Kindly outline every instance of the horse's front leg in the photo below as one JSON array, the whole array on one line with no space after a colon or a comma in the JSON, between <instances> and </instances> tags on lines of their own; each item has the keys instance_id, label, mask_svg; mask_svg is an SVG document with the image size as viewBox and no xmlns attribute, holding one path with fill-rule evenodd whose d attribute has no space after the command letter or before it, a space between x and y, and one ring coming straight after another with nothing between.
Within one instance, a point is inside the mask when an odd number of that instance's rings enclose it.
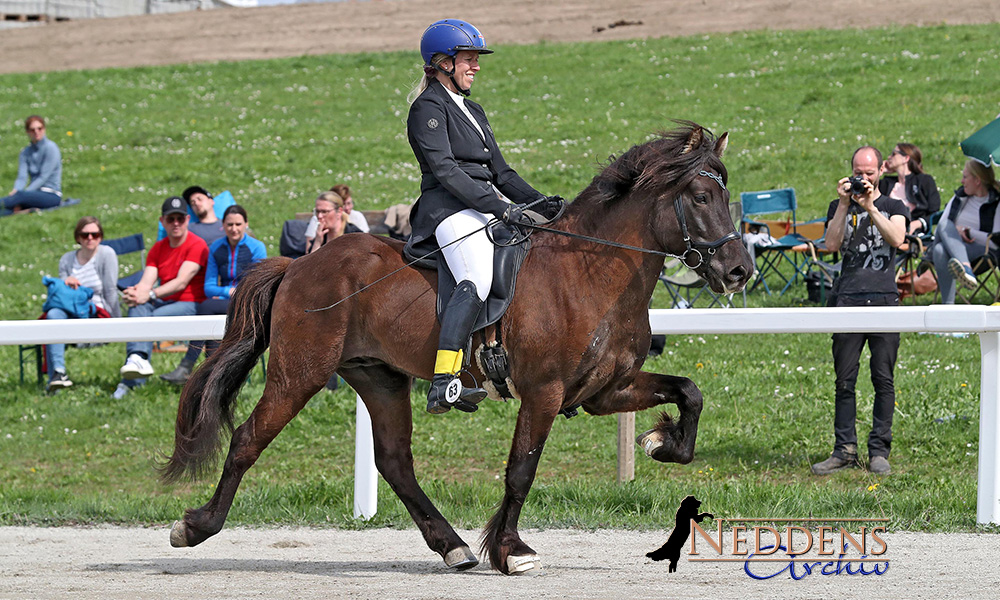
<instances>
[{"instance_id":1,"label":"horse's front leg","mask_svg":"<svg viewBox=\"0 0 1000 600\"><path fill-rule=\"evenodd\" d=\"M636 412L666 403L677 404L680 414L676 421L664 411L655 427L637 437L637 442L652 459L663 462L689 463L693 460L698 424L703 405L702 393L689 378L658 374L641 371L635 378L632 384L620 390L584 402L583 406L590 414L603 415L624 412Z\"/></svg>"},{"instance_id":2,"label":"horse's front leg","mask_svg":"<svg viewBox=\"0 0 1000 600\"><path fill-rule=\"evenodd\" d=\"M521 406L519 411L505 477L505 494L498 510L488 523L481 540L482 551L488 555L493 568L507 574L527 573L541 568L537 553L520 539L517 529L520 513L533 481L543 448L561 404L562 393L561 389L522 397Z\"/></svg>"}]
</instances>

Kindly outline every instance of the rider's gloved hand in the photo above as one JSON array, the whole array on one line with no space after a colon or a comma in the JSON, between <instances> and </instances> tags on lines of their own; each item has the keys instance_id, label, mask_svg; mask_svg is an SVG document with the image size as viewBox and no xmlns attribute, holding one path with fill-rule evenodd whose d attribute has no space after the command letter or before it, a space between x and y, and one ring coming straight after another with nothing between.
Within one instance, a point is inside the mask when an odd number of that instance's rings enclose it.
<instances>
[{"instance_id":1,"label":"rider's gloved hand","mask_svg":"<svg viewBox=\"0 0 1000 600\"><path fill-rule=\"evenodd\" d=\"M524 221L525 219L522 206L515 204L510 204L505 210L503 214L499 217L502 222L509 225L515 225Z\"/></svg>"},{"instance_id":2,"label":"rider's gloved hand","mask_svg":"<svg viewBox=\"0 0 1000 600\"><path fill-rule=\"evenodd\" d=\"M547 197L535 207L536 212L542 215L548 219L554 219L561 211L565 201L560 195L553 195Z\"/></svg>"}]
</instances>

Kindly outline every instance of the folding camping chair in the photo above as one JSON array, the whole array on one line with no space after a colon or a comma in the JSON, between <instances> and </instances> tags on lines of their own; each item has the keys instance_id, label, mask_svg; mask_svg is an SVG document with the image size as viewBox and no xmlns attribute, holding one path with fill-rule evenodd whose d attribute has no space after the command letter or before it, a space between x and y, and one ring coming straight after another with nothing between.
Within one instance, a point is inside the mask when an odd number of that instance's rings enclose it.
<instances>
[{"instance_id":1,"label":"folding camping chair","mask_svg":"<svg viewBox=\"0 0 1000 600\"><path fill-rule=\"evenodd\" d=\"M801 226L796 219L796 199L794 189L785 188L774 190L741 193L742 211L741 228L748 246L754 256L757 270L757 278L750 289L755 289L761 284L769 295L772 291L767 279L776 280L783 284L779 293L783 295L799 277L804 277L808 261L795 253L794 248L811 240L796 231ZM779 220L755 220L761 215L781 215ZM806 224L820 222L816 220Z\"/></svg>"},{"instance_id":2,"label":"folding camping chair","mask_svg":"<svg viewBox=\"0 0 1000 600\"><path fill-rule=\"evenodd\" d=\"M140 252L140 263L138 271L134 272L129 275L118 279L117 286L120 291L137 284L141 279L144 267L144 255L145 245L142 232L119 238L103 240L101 243L112 248L119 257L136 252Z\"/></svg>"}]
</instances>

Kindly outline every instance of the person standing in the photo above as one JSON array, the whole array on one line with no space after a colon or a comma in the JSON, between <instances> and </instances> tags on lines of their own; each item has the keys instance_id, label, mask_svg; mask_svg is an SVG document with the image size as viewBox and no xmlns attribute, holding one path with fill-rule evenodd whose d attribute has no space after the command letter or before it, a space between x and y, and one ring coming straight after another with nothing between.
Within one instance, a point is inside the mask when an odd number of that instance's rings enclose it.
<instances>
[{"instance_id":1,"label":"person standing","mask_svg":"<svg viewBox=\"0 0 1000 600\"><path fill-rule=\"evenodd\" d=\"M42 209L51 208L59 205L62 197L61 186L61 177L62 167L60 150L57 145L46 137L46 126L43 118L33 114L26 119L25 127L30 143L19 154L18 174L9 196L0 199L0 215L7 214L14 210L33 208Z\"/></svg>"},{"instance_id":2,"label":"person standing","mask_svg":"<svg viewBox=\"0 0 1000 600\"><path fill-rule=\"evenodd\" d=\"M464 388L458 375L474 325L492 285L494 248L485 227L496 218L508 224L521 221L525 203L547 198L529 185L504 161L483 107L468 98L480 68L479 57L492 53L478 29L459 19L444 19L431 24L422 35L420 46L425 75L408 97L411 102L407 120L407 135L421 172L420 195L410 214L412 231L405 250L408 256L422 256L439 249L457 285L441 315L439 343L426 411L437 415L455 407L467 412L474 411L487 392L480 387Z\"/></svg>"},{"instance_id":3,"label":"person standing","mask_svg":"<svg viewBox=\"0 0 1000 600\"><path fill-rule=\"evenodd\" d=\"M884 167L880 153L874 147L862 146L852 156L853 177L840 179L837 186L838 198L829 205L825 240L827 248L843 255L842 269L833 291L832 305L837 306L898 306L899 300L895 276L895 251L905 240L909 212L901 200L879 194L877 186ZM861 352L867 342L871 355L870 370L875 394L872 425L868 440L869 470L881 475L890 473L891 428L895 403L894 372L900 338L899 333L835 333L831 339L836 378L834 430L835 439L834 450L829 458L812 466L813 474L826 475L858 464L855 385L858 375Z\"/></svg>"}]
</instances>

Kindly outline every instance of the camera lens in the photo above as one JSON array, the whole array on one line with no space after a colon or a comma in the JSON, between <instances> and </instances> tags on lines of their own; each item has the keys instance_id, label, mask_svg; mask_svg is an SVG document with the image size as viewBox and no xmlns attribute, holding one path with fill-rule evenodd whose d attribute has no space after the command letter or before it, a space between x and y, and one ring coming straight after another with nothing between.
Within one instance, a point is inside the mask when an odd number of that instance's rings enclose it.
<instances>
[{"instance_id":1,"label":"camera lens","mask_svg":"<svg viewBox=\"0 0 1000 600\"><path fill-rule=\"evenodd\" d=\"M850 184L850 190L852 194L857 195L861 195L865 193L866 189L863 178L859 176L851 176L848 180Z\"/></svg>"}]
</instances>

